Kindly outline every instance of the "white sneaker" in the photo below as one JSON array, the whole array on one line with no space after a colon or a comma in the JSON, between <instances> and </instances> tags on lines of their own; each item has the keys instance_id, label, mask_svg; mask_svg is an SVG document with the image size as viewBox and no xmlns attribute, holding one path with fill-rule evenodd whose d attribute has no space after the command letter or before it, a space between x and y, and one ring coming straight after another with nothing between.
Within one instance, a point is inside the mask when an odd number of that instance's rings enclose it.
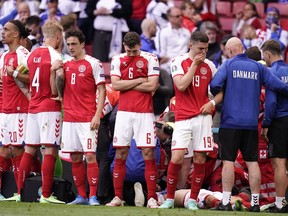
<instances>
[{"instance_id":1,"label":"white sneaker","mask_svg":"<svg viewBox=\"0 0 288 216\"><path fill-rule=\"evenodd\" d=\"M137 182L134 184L135 198L134 200L135 206L139 207L143 207L144 205L145 199L141 183Z\"/></svg>"},{"instance_id":2,"label":"white sneaker","mask_svg":"<svg viewBox=\"0 0 288 216\"><path fill-rule=\"evenodd\" d=\"M2 200L6 199L0 192L0 200Z\"/></svg>"},{"instance_id":3,"label":"white sneaker","mask_svg":"<svg viewBox=\"0 0 288 216\"><path fill-rule=\"evenodd\" d=\"M154 198L150 198L147 203L147 208L158 208L159 206L157 202Z\"/></svg>"},{"instance_id":4,"label":"white sneaker","mask_svg":"<svg viewBox=\"0 0 288 216\"><path fill-rule=\"evenodd\" d=\"M117 206L123 206L124 205L124 201L123 201L117 196L115 196L111 202L106 204L106 206L116 207Z\"/></svg>"}]
</instances>

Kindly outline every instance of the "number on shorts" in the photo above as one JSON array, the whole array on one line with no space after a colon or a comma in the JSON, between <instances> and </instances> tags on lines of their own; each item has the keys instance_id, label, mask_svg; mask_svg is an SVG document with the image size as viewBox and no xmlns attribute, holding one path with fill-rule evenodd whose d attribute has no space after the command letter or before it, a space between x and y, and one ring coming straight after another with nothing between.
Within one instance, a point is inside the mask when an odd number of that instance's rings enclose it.
<instances>
[{"instance_id":1,"label":"number on shorts","mask_svg":"<svg viewBox=\"0 0 288 216\"><path fill-rule=\"evenodd\" d=\"M204 144L204 148L211 148L212 146L212 141L211 137L205 137L203 138Z\"/></svg>"},{"instance_id":2,"label":"number on shorts","mask_svg":"<svg viewBox=\"0 0 288 216\"><path fill-rule=\"evenodd\" d=\"M146 136L146 140L147 144L151 144L151 133L147 133Z\"/></svg>"},{"instance_id":3,"label":"number on shorts","mask_svg":"<svg viewBox=\"0 0 288 216\"><path fill-rule=\"evenodd\" d=\"M17 143L17 132L13 131L15 132L9 132L10 137L10 141L15 143L16 141Z\"/></svg>"},{"instance_id":4,"label":"number on shorts","mask_svg":"<svg viewBox=\"0 0 288 216\"><path fill-rule=\"evenodd\" d=\"M34 75L32 82L32 86L36 88L36 92L38 92L39 88L39 68L37 68Z\"/></svg>"},{"instance_id":5,"label":"number on shorts","mask_svg":"<svg viewBox=\"0 0 288 216\"><path fill-rule=\"evenodd\" d=\"M92 140L93 139L89 138L87 140L87 149L92 149Z\"/></svg>"},{"instance_id":6,"label":"number on shorts","mask_svg":"<svg viewBox=\"0 0 288 216\"><path fill-rule=\"evenodd\" d=\"M76 81L76 75L77 74L73 73L71 75L71 84L73 84L74 85Z\"/></svg>"}]
</instances>

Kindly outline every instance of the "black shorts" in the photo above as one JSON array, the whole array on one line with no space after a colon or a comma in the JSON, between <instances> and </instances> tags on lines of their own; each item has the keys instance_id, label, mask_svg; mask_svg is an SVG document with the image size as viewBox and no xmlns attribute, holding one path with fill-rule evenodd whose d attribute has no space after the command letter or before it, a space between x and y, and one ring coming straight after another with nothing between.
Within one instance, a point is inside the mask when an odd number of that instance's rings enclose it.
<instances>
[{"instance_id":1,"label":"black shorts","mask_svg":"<svg viewBox=\"0 0 288 216\"><path fill-rule=\"evenodd\" d=\"M220 128L219 133L219 155L221 160L225 160L234 162L236 159L238 152L239 148L241 152L244 160L249 162L258 161L258 131L256 130L231 129L225 128Z\"/></svg>"},{"instance_id":2,"label":"black shorts","mask_svg":"<svg viewBox=\"0 0 288 216\"><path fill-rule=\"evenodd\" d=\"M269 128L267 136L269 140L268 149L268 156L271 158L288 158L288 118L287 116L285 117L277 118L272 121L269 127Z\"/></svg>"}]
</instances>

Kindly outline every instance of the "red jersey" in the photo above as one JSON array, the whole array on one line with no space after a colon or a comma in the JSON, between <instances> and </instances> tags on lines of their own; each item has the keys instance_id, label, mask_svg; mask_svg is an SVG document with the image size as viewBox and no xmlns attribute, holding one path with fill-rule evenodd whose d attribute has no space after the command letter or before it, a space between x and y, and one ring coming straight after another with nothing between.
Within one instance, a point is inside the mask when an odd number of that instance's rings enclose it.
<instances>
[{"instance_id":1,"label":"red jersey","mask_svg":"<svg viewBox=\"0 0 288 216\"><path fill-rule=\"evenodd\" d=\"M177 87L174 85L176 99L177 101L175 105L175 121L186 120L201 114L200 108L209 101L208 94L208 90L209 84L216 72L216 68L214 64L209 60L205 58L205 61L198 66L194 75L194 79L184 92L179 91ZM171 67L172 78L179 75L185 75L188 71L193 61L189 58L188 53L177 57L172 60Z\"/></svg>"},{"instance_id":2,"label":"red jersey","mask_svg":"<svg viewBox=\"0 0 288 216\"><path fill-rule=\"evenodd\" d=\"M150 0L133 0L132 2L133 8L131 18L134 19L143 20L146 16L146 9L148 5L150 2Z\"/></svg>"},{"instance_id":3,"label":"red jersey","mask_svg":"<svg viewBox=\"0 0 288 216\"><path fill-rule=\"evenodd\" d=\"M115 91L112 86L111 84L106 84L106 96L104 104L104 107L102 113L102 117L103 117L112 111L114 107L118 104L119 98L119 91ZM98 99L98 94L97 95L97 99ZM96 92L98 93L98 91ZM97 100L95 101L97 102Z\"/></svg>"},{"instance_id":4,"label":"red jersey","mask_svg":"<svg viewBox=\"0 0 288 216\"><path fill-rule=\"evenodd\" d=\"M61 105L59 101L50 99L57 96L52 95L50 83L50 71L52 63L56 60L61 58L60 54L54 49L51 47L46 47L42 46L44 47L39 47L33 51L30 55L28 59L28 65L30 77L30 81L31 99L29 105L29 113L50 112L61 111Z\"/></svg>"},{"instance_id":5,"label":"red jersey","mask_svg":"<svg viewBox=\"0 0 288 216\"><path fill-rule=\"evenodd\" d=\"M65 77L65 84L63 100L64 102L64 116L63 120L67 122L90 122L95 114L96 110L96 97L97 85L105 83L105 77L103 68L102 63L98 60L88 55L83 59L76 61L74 59L67 61L64 65Z\"/></svg>"},{"instance_id":6,"label":"red jersey","mask_svg":"<svg viewBox=\"0 0 288 216\"><path fill-rule=\"evenodd\" d=\"M3 101L2 106L2 112L5 113L27 113L28 110L28 106L29 102L27 98L22 92L17 85L13 77L13 76L8 75L6 68L7 66L11 66L11 65L16 69L19 65L24 64L22 65L27 66L27 57L29 53L29 51L25 48L23 46L19 46L16 50L15 52L10 52L8 51L4 53L1 57L0 62L0 68L2 71L2 89L3 87L2 98Z\"/></svg>"},{"instance_id":7,"label":"red jersey","mask_svg":"<svg viewBox=\"0 0 288 216\"><path fill-rule=\"evenodd\" d=\"M153 54L142 51L139 56L130 57L125 53L116 56L112 59L111 66L111 76L117 76L124 80L129 80L138 78L143 77L155 76L159 76L159 65L158 58ZM127 91L120 91L119 103L118 110L120 111L124 111L142 113L153 113L153 107L152 96L151 92L142 92L134 90L129 90Z\"/></svg>"}]
</instances>

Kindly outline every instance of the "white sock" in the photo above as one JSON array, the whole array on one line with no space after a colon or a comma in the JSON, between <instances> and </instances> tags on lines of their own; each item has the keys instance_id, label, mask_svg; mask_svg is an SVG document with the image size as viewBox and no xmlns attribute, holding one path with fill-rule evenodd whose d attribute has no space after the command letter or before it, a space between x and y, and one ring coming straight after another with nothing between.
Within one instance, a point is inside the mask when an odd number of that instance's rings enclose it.
<instances>
[{"instance_id":1,"label":"white sock","mask_svg":"<svg viewBox=\"0 0 288 216\"><path fill-rule=\"evenodd\" d=\"M285 197L280 197L276 196L275 204L278 209L279 207L279 209L283 207L283 200L285 200Z\"/></svg>"},{"instance_id":2,"label":"white sock","mask_svg":"<svg viewBox=\"0 0 288 216\"><path fill-rule=\"evenodd\" d=\"M251 206L258 205L259 205L259 194L251 194L251 203L250 201Z\"/></svg>"},{"instance_id":3,"label":"white sock","mask_svg":"<svg viewBox=\"0 0 288 216\"><path fill-rule=\"evenodd\" d=\"M231 192L225 191L223 191L223 197L222 204L224 205L228 205L226 204L230 203L231 199Z\"/></svg>"}]
</instances>

